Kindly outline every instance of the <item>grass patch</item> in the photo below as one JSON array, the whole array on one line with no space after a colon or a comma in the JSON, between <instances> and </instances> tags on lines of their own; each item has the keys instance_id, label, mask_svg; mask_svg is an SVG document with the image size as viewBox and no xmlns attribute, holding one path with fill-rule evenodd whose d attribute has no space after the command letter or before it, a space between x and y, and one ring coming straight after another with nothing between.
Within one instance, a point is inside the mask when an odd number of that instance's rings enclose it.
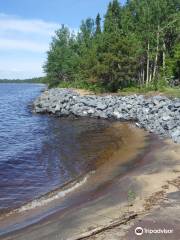
<instances>
[{"instance_id":1,"label":"grass patch","mask_svg":"<svg viewBox=\"0 0 180 240\"><path fill-rule=\"evenodd\" d=\"M86 82L87 81L76 81L72 82L62 82L57 86L60 88L70 88L83 89L88 90L95 93L102 93L103 91L103 90L99 85L94 83L94 84Z\"/></svg>"},{"instance_id":2,"label":"grass patch","mask_svg":"<svg viewBox=\"0 0 180 240\"><path fill-rule=\"evenodd\" d=\"M164 88L161 90L162 92L163 93L167 96L171 97L175 97L180 98L180 87L174 88L167 87L165 88Z\"/></svg>"},{"instance_id":3,"label":"grass patch","mask_svg":"<svg viewBox=\"0 0 180 240\"><path fill-rule=\"evenodd\" d=\"M147 87L132 87L124 88L120 90L118 90L117 94L120 95L125 96L135 94L141 94L147 96L163 95L169 97L175 97L180 98L180 87L173 87L175 88L169 87L159 87L158 90L154 90L154 87L151 85ZM106 91L102 87L102 85L98 85L97 83L89 83L86 81L74 81L72 82L62 82L57 85L56 86L60 88L68 88L83 89L88 90L92 92L97 94L102 93L111 93Z\"/></svg>"},{"instance_id":4,"label":"grass patch","mask_svg":"<svg viewBox=\"0 0 180 240\"><path fill-rule=\"evenodd\" d=\"M117 92L121 95L127 96L126 95L138 94L142 94L147 96L160 95L164 95L168 97L175 97L180 98L180 87L173 88L169 87L165 87L159 88L159 89L155 91L152 87L145 87L141 88L135 87L128 87L130 88L125 88Z\"/></svg>"}]
</instances>

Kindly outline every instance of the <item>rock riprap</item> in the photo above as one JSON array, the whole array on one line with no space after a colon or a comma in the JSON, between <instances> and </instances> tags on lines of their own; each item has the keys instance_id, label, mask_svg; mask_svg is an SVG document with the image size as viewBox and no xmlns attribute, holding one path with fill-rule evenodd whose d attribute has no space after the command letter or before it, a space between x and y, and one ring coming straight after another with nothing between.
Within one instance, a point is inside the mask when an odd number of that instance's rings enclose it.
<instances>
[{"instance_id":1,"label":"rock riprap","mask_svg":"<svg viewBox=\"0 0 180 240\"><path fill-rule=\"evenodd\" d=\"M115 119L125 121L136 121L139 127L143 127L150 132L153 132L163 136L172 138L174 142L180 143L180 99L176 98L170 99L164 96L155 96L147 98L141 95L121 96L116 96L110 95L104 96L88 95L82 96L70 89L60 89L51 89L46 91L35 101L34 106L34 111L37 113L45 113L54 114L59 117L64 116L89 117L93 117L109 119Z\"/></svg>"}]
</instances>

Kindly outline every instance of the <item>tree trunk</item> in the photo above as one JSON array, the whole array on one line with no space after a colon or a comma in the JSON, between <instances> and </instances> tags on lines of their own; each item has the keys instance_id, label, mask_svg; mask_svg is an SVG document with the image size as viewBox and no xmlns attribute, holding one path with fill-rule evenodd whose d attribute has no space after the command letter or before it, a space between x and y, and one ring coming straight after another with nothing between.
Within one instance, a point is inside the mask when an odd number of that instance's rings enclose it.
<instances>
[{"instance_id":1,"label":"tree trunk","mask_svg":"<svg viewBox=\"0 0 180 240\"><path fill-rule=\"evenodd\" d=\"M147 52L147 64L146 69L147 67L146 72L146 86L148 86L149 82L149 60L150 62L149 57L149 50L150 48L149 41L148 39Z\"/></svg>"},{"instance_id":2,"label":"tree trunk","mask_svg":"<svg viewBox=\"0 0 180 240\"><path fill-rule=\"evenodd\" d=\"M144 67L142 70L142 85L144 85L144 76L145 78Z\"/></svg>"},{"instance_id":3,"label":"tree trunk","mask_svg":"<svg viewBox=\"0 0 180 240\"><path fill-rule=\"evenodd\" d=\"M159 31L159 25L158 28L157 33L156 48L156 54L154 63L153 78L153 82L155 80L157 69L158 58L159 50L159 34L160 36Z\"/></svg>"},{"instance_id":4,"label":"tree trunk","mask_svg":"<svg viewBox=\"0 0 180 240\"><path fill-rule=\"evenodd\" d=\"M166 46L164 40L163 41L163 74L165 78L166 76L165 72L166 68Z\"/></svg>"},{"instance_id":5,"label":"tree trunk","mask_svg":"<svg viewBox=\"0 0 180 240\"><path fill-rule=\"evenodd\" d=\"M141 82L142 78L141 74L142 75L141 69L139 72L138 83L138 84L140 87L142 83Z\"/></svg>"},{"instance_id":6,"label":"tree trunk","mask_svg":"<svg viewBox=\"0 0 180 240\"><path fill-rule=\"evenodd\" d=\"M152 79L152 73L150 71L149 78L149 83L151 83Z\"/></svg>"}]
</instances>

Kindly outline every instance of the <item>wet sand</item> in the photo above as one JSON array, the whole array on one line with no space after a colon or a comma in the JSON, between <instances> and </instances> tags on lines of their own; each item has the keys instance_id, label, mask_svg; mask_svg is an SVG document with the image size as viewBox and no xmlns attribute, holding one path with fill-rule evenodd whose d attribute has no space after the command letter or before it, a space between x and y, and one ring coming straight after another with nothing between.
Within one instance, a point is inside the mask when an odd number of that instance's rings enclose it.
<instances>
[{"instance_id":1,"label":"wet sand","mask_svg":"<svg viewBox=\"0 0 180 240\"><path fill-rule=\"evenodd\" d=\"M133 181L136 187L140 189L136 197L130 204L126 206L125 219L123 219L123 215L120 213L116 226L111 228L105 229L101 228L100 232L95 231L95 235L89 234L91 236L85 239L97 240L113 240L117 239L130 240L128 239L135 240L140 239L144 240L148 239L169 240L178 240L180 235L180 159L180 146L169 141L163 141L163 145L158 149L153 152L149 153L146 157L152 160L139 169L134 171L134 175L130 177ZM172 230L172 234L160 234L154 233L148 234L144 232L141 236L136 236L135 231L136 227L138 227L155 230L161 229ZM131 218L128 220L128 216L135 216ZM114 219L115 223L118 219ZM110 222L107 226L111 226Z\"/></svg>"},{"instance_id":2,"label":"wet sand","mask_svg":"<svg viewBox=\"0 0 180 240\"><path fill-rule=\"evenodd\" d=\"M111 127L106 130L111 132L118 139L119 134L124 134L122 138L114 144L111 145L98 156L96 163L96 171L88 175L88 180L73 191L66 194L62 197L57 198L40 207L17 213L1 218L0 223L1 233L4 233L0 239L36 240L45 239L81 239L89 236L89 239L109 239L109 232L103 230L114 224L123 222L123 219L127 219L131 216L137 217L149 211L168 193L173 191L173 187L164 188L164 193L156 198L157 192L161 191L168 181L172 181L177 178L179 174L180 154L178 145L163 141L152 135L148 134L141 129L137 129L133 124L129 124L113 123ZM118 233L124 239L129 239L128 237L124 238L128 227L124 225L121 229L114 233L110 231L112 238ZM157 199L154 203L151 199Z\"/></svg>"}]
</instances>

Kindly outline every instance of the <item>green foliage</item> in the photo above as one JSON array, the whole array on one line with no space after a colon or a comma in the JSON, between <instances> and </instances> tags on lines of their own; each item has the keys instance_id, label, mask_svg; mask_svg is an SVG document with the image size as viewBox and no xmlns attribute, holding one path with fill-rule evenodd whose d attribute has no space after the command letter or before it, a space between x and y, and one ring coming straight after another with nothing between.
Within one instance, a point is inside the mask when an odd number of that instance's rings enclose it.
<instances>
[{"instance_id":1,"label":"green foliage","mask_svg":"<svg viewBox=\"0 0 180 240\"><path fill-rule=\"evenodd\" d=\"M125 95L137 94L152 95L157 94L153 85L149 85L151 86L137 87L133 87L123 88L123 90L119 90L118 93L121 95ZM180 87L173 87L175 88L170 87L166 87L163 85L159 87L158 90L159 93L165 95L169 97L176 97L180 98Z\"/></svg>"},{"instance_id":2,"label":"green foliage","mask_svg":"<svg viewBox=\"0 0 180 240\"><path fill-rule=\"evenodd\" d=\"M140 87L135 86L131 86L126 88L121 89L123 90L119 89L118 91L119 93L123 93L121 92L129 94L137 93L141 94L140 93L144 94L149 92L151 91L155 91L155 89L153 85L149 85L147 86L140 86L142 87L138 86Z\"/></svg>"},{"instance_id":3,"label":"green foliage","mask_svg":"<svg viewBox=\"0 0 180 240\"><path fill-rule=\"evenodd\" d=\"M172 88L168 87L163 87L161 90L161 92L165 94L167 96L172 97L176 97L180 98L180 87L176 87Z\"/></svg>"},{"instance_id":4,"label":"green foliage","mask_svg":"<svg viewBox=\"0 0 180 240\"><path fill-rule=\"evenodd\" d=\"M56 33L56 37L53 38L48 55L48 59L45 65L44 64L44 69L47 74L47 76L49 79L51 85L53 86L57 85L60 81L69 81L73 79L75 71L76 71L78 59L79 58L76 52L76 43L74 37L74 35L70 33L69 29L63 25Z\"/></svg>"},{"instance_id":5,"label":"green foliage","mask_svg":"<svg viewBox=\"0 0 180 240\"><path fill-rule=\"evenodd\" d=\"M101 34L101 18L99 12L96 18L96 29L95 33L96 35Z\"/></svg>"},{"instance_id":6,"label":"green foliage","mask_svg":"<svg viewBox=\"0 0 180 240\"><path fill-rule=\"evenodd\" d=\"M128 190L128 200L129 206L132 206L134 201L135 201L136 197L136 193L132 190L130 190L132 189Z\"/></svg>"},{"instance_id":7,"label":"green foliage","mask_svg":"<svg viewBox=\"0 0 180 240\"><path fill-rule=\"evenodd\" d=\"M166 73L168 78L170 79L172 78L179 79L180 82L180 44L179 42L175 45L172 57L169 57L167 60L167 66Z\"/></svg>"},{"instance_id":8,"label":"green foliage","mask_svg":"<svg viewBox=\"0 0 180 240\"><path fill-rule=\"evenodd\" d=\"M33 77L35 78L25 79L12 79L14 80L6 79L0 79L0 83L46 83L47 80L46 77Z\"/></svg>"},{"instance_id":9,"label":"green foliage","mask_svg":"<svg viewBox=\"0 0 180 240\"><path fill-rule=\"evenodd\" d=\"M121 6L118 0L112 0L109 4L103 21L101 21L101 17L98 13L96 19L88 18L82 21L78 34L73 34L68 28L63 25L56 33L56 35L52 40L46 63L44 69L47 75L48 82L50 86L75 86L75 87L92 89L96 91L116 91L132 87L140 89L157 90L165 87L169 83L180 78L180 46L179 42L180 22L180 7L179 0L128 0L125 5Z\"/></svg>"},{"instance_id":10,"label":"green foliage","mask_svg":"<svg viewBox=\"0 0 180 240\"><path fill-rule=\"evenodd\" d=\"M72 82L61 82L58 86L58 87L63 88L70 88L85 89L92 91L96 93L100 93L105 92L105 88L104 90L100 85L97 84L99 83L95 83L93 84L86 81L74 81Z\"/></svg>"},{"instance_id":11,"label":"green foliage","mask_svg":"<svg viewBox=\"0 0 180 240\"><path fill-rule=\"evenodd\" d=\"M105 14L104 27L104 32L112 34L114 32L118 32L121 27L121 8L119 3L118 0L113 0L113 1L109 3L106 15Z\"/></svg>"}]
</instances>

